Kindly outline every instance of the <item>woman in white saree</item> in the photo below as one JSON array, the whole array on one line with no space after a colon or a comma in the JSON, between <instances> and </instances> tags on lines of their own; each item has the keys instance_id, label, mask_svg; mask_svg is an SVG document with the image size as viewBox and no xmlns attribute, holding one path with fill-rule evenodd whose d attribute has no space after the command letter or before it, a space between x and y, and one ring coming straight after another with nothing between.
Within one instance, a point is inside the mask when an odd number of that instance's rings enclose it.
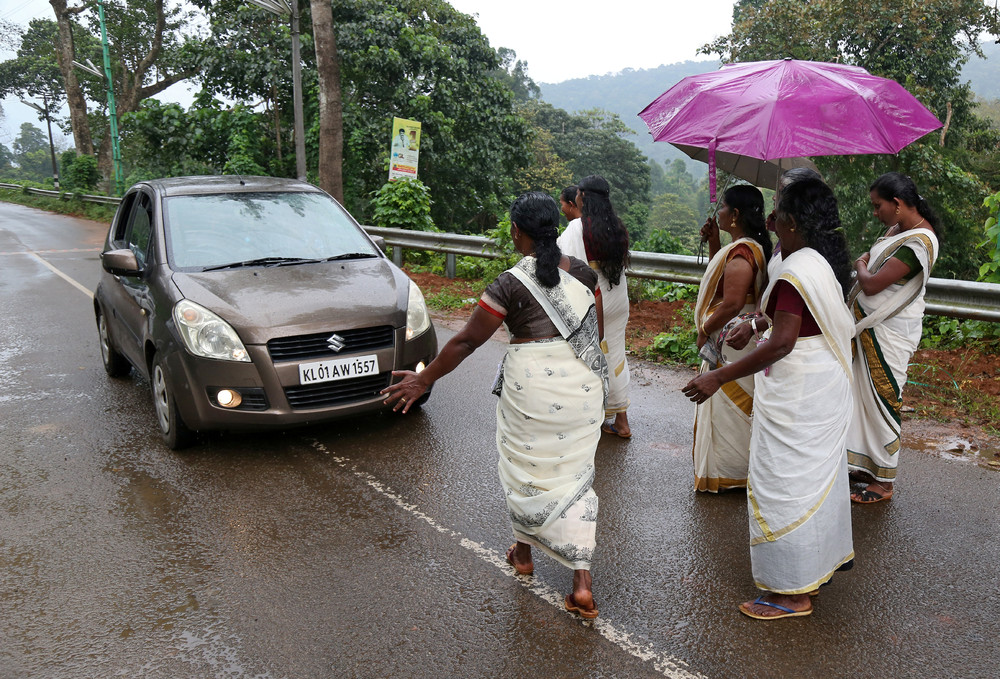
<instances>
[{"instance_id":1,"label":"woman in white saree","mask_svg":"<svg viewBox=\"0 0 1000 679\"><path fill-rule=\"evenodd\" d=\"M938 220L909 177L895 172L881 175L871 187L870 195L874 216L889 229L855 264L857 279L848 299L856 321L853 418L848 437L848 461L851 478L865 483L868 487L850 494L855 503L866 504L887 500L892 496L900 446L901 399L909 362L921 339L926 284L938 254Z\"/></svg>"},{"instance_id":2,"label":"woman in white saree","mask_svg":"<svg viewBox=\"0 0 1000 679\"><path fill-rule=\"evenodd\" d=\"M725 192L716 220L710 219L702 228L702 237L707 239L711 258L701 282L694 313L698 331L697 345L700 351L707 345L728 362L733 362L752 350L753 344L745 344L739 349L725 345L721 335L727 324L738 316L755 314L767 280L767 263L771 256L771 243L765 224L763 195L756 187L738 184ZM712 492L746 486L753 404L754 380L752 375L746 375L723 385L717 393L696 408L694 427L693 459L696 490ZM700 367L701 373L717 368L717 364L704 359ZM720 228L733 238L727 246L721 246Z\"/></svg>"},{"instance_id":3,"label":"woman in white saree","mask_svg":"<svg viewBox=\"0 0 1000 679\"><path fill-rule=\"evenodd\" d=\"M810 596L839 569L848 569L854 557L846 460L846 439L851 410L850 353L853 322L844 301L851 268L834 195L822 181L806 178L783 189L777 212L776 227L783 253L781 265L763 295L762 305L772 325L769 339L738 361L699 375L684 388L684 394L700 404L728 381L755 373L755 402L747 488L752 570L756 586L768 593L738 607L747 616L765 620L810 615L813 609Z\"/></svg>"},{"instance_id":4,"label":"woman in white saree","mask_svg":"<svg viewBox=\"0 0 1000 679\"><path fill-rule=\"evenodd\" d=\"M609 390L602 431L627 439L632 436L628 418L630 373L626 352L626 331L630 308L625 273L628 264L629 246L628 231L616 213L610 200L610 188L607 181L599 175L583 177L577 186L576 202L581 217L571 221L557 242L562 253L589 263L597 274L602 294L606 342L604 347L609 369Z\"/></svg>"},{"instance_id":5,"label":"woman in white saree","mask_svg":"<svg viewBox=\"0 0 1000 679\"><path fill-rule=\"evenodd\" d=\"M556 242L559 213L555 201L544 193L525 193L511 206L511 238L524 258L487 287L466 326L447 343L438 356L420 374L404 370L392 373L403 380L384 389L386 403L405 413L436 380L450 372L506 322L511 340L493 391L500 397L496 410L498 469L516 542L507 551L507 560L520 575L533 573L532 545L574 571L572 592L565 597L565 609L588 619L596 618L590 569L596 544L597 496L592 488L595 452L600 438L607 388L607 363L600 347L603 328L601 298L596 275L586 263L561 254Z\"/></svg>"}]
</instances>

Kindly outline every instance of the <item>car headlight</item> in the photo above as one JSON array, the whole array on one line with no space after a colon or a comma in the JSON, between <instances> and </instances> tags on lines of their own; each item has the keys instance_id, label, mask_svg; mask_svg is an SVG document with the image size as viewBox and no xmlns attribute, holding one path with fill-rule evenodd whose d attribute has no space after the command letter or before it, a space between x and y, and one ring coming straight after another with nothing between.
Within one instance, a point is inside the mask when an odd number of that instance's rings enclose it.
<instances>
[{"instance_id":1,"label":"car headlight","mask_svg":"<svg viewBox=\"0 0 1000 679\"><path fill-rule=\"evenodd\" d=\"M229 361L250 362L251 360L243 344L232 327L213 312L189 300L181 300L173 308L173 319L187 350L193 354L202 357Z\"/></svg>"},{"instance_id":2,"label":"car headlight","mask_svg":"<svg viewBox=\"0 0 1000 679\"><path fill-rule=\"evenodd\" d=\"M431 326L431 320L422 293L416 284L410 281L409 287L407 313L406 319L407 323L406 328L406 340L410 340L424 332Z\"/></svg>"}]
</instances>

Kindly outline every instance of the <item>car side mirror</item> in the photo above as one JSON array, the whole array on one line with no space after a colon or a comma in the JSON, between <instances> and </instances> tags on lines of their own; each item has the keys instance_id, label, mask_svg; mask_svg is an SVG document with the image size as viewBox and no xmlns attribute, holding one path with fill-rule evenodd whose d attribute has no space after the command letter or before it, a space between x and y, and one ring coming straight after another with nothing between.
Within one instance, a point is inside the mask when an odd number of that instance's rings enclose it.
<instances>
[{"instance_id":1,"label":"car side mirror","mask_svg":"<svg viewBox=\"0 0 1000 679\"><path fill-rule=\"evenodd\" d=\"M141 273L134 253L129 249L119 249L103 252L101 255L102 266L104 270L114 275L136 276Z\"/></svg>"},{"instance_id":2,"label":"car side mirror","mask_svg":"<svg viewBox=\"0 0 1000 679\"><path fill-rule=\"evenodd\" d=\"M380 236L371 236L374 243L379 249L384 255L387 247L384 237Z\"/></svg>"}]
</instances>

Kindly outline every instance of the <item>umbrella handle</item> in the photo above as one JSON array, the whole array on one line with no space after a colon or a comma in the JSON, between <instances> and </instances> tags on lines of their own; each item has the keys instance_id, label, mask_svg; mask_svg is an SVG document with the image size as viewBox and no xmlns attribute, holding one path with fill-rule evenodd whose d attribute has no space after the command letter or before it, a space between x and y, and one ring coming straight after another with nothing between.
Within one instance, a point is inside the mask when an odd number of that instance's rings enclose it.
<instances>
[{"instance_id":1,"label":"umbrella handle","mask_svg":"<svg viewBox=\"0 0 1000 679\"><path fill-rule=\"evenodd\" d=\"M727 174L727 178L722 190L718 195L719 196L717 200L710 208L707 218L710 219L714 219L717 215L721 203L724 195L732 182L734 175L730 174ZM707 237L701 237L701 243L707 242Z\"/></svg>"}]
</instances>

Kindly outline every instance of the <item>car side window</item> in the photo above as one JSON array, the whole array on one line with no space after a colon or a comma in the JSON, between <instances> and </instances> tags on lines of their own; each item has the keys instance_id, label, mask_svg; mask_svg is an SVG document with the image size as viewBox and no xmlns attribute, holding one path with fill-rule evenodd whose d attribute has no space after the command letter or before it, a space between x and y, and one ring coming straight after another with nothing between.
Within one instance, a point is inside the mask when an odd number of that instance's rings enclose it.
<instances>
[{"instance_id":1,"label":"car side window","mask_svg":"<svg viewBox=\"0 0 1000 679\"><path fill-rule=\"evenodd\" d=\"M127 234L128 247L135 255L140 270L144 269L149 253L152 225L152 211L151 202L146 194L140 194L136 200Z\"/></svg>"},{"instance_id":2,"label":"car side window","mask_svg":"<svg viewBox=\"0 0 1000 679\"><path fill-rule=\"evenodd\" d=\"M133 192L124 197L116 213L111 240L114 246L119 249L127 248L126 234L130 216L138 194L137 192Z\"/></svg>"}]
</instances>

